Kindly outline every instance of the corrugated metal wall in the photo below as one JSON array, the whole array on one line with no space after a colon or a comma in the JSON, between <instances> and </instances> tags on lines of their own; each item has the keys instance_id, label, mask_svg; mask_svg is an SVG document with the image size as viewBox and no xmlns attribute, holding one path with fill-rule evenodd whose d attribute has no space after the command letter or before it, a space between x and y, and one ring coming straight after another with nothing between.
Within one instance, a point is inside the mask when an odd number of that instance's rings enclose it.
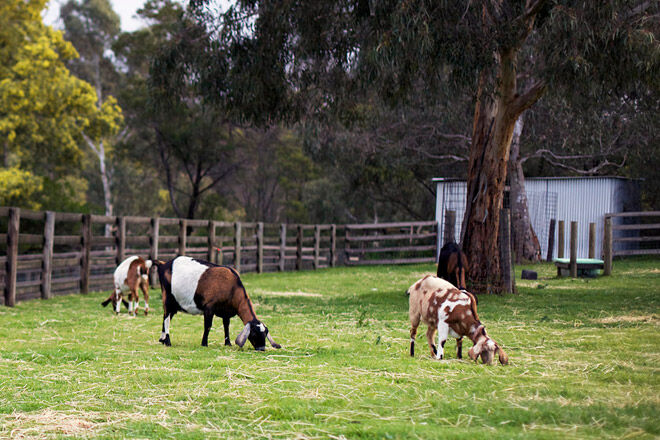
<instances>
[{"instance_id":1,"label":"corrugated metal wall","mask_svg":"<svg viewBox=\"0 0 660 440\"><path fill-rule=\"evenodd\" d=\"M586 258L588 254L588 234L590 221L596 223L596 257L600 258L602 254L603 226L605 214L635 210L639 205L638 182L627 179L608 177L589 177L585 178L526 178L526 187L532 224L541 244L543 259L547 256L549 224L551 218L565 221L565 257L568 257L570 242L570 221L578 221L578 239L577 250L579 258ZM440 241L444 243L444 211L450 208L457 211L456 241L460 240L460 230L465 209L466 182L454 180L437 180L436 220L440 223ZM555 243L553 257L557 256L557 233L555 230ZM621 223L621 218L615 218L615 223ZM617 250L624 244L616 243Z\"/></svg>"}]
</instances>

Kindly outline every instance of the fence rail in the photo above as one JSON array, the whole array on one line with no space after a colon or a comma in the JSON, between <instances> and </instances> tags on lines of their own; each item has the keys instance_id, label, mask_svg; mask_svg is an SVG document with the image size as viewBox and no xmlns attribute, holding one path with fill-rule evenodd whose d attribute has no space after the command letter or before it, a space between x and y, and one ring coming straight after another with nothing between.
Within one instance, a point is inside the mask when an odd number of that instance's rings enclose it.
<instances>
[{"instance_id":1,"label":"fence rail","mask_svg":"<svg viewBox=\"0 0 660 440\"><path fill-rule=\"evenodd\" d=\"M604 249L605 273L609 274L611 271L613 257L618 256L645 255L660 255L660 249L660 211L647 211L643 212L634 212L612 213L606 214L605 218L604 239ZM639 249L616 249L614 243L637 243ZM615 219L622 222L619 224L612 224Z\"/></svg>"},{"instance_id":2,"label":"fence rail","mask_svg":"<svg viewBox=\"0 0 660 440\"><path fill-rule=\"evenodd\" d=\"M177 255L188 255L220 264L231 265L241 272L255 272L315 269L340 265L400 264L436 261L437 222L409 222L343 225L325 224L275 224L256 222L227 222L208 220L129 216L109 216L85 214L35 211L0 206L0 288L4 293L0 298L0 304L11 306L18 300L37 298L49 298L54 295L112 289L112 273L117 264L133 254L154 259L166 260ZM152 273L152 286L157 281Z\"/></svg>"}]
</instances>

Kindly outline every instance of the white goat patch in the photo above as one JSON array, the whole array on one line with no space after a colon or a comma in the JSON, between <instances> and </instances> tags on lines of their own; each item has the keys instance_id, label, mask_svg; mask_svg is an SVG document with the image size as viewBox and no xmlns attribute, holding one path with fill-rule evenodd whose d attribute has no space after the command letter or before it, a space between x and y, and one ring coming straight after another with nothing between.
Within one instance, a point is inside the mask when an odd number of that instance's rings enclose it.
<instances>
[{"instance_id":1,"label":"white goat patch","mask_svg":"<svg viewBox=\"0 0 660 440\"><path fill-rule=\"evenodd\" d=\"M176 258L173 263L172 268L171 293L184 311L190 314L201 314L202 312L194 302L194 295L197 289L198 283L201 276L209 267L195 261L189 257L182 256Z\"/></svg>"},{"instance_id":2,"label":"white goat patch","mask_svg":"<svg viewBox=\"0 0 660 440\"><path fill-rule=\"evenodd\" d=\"M447 300L440 306L440 310L444 313L446 308L450 308L449 309L447 313L451 313L456 306L461 305L469 305L470 301L469 296L468 298L466 294L466 297L455 301ZM448 316L445 314L444 319Z\"/></svg>"},{"instance_id":3,"label":"white goat patch","mask_svg":"<svg viewBox=\"0 0 660 440\"><path fill-rule=\"evenodd\" d=\"M124 292L130 289L125 283L128 273L129 268L131 263L139 257L137 256L131 256L120 263L116 269L114 273L114 284L115 288L120 289Z\"/></svg>"},{"instance_id":4,"label":"white goat patch","mask_svg":"<svg viewBox=\"0 0 660 440\"><path fill-rule=\"evenodd\" d=\"M161 338L159 339L165 339L166 335L169 334L169 327L170 321L170 317L169 315L164 319L163 324L163 330L161 334Z\"/></svg>"}]
</instances>

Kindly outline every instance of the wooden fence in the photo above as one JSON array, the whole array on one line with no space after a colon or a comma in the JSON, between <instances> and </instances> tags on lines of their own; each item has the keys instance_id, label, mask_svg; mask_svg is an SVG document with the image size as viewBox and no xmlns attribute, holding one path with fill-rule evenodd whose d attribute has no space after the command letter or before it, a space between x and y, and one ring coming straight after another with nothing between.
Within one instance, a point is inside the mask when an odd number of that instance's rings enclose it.
<instances>
[{"instance_id":1,"label":"wooden fence","mask_svg":"<svg viewBox=\"0 0 660 440\"><path fill-rule=\"evenodd\" d=\"M324 224L314 225L255 223L126 216L115 216L33 211L16 208L0 207L0 231L7 231L0 234L0 287L4 292L0 304L14 305L15 301L70 293L111 290L114 267L129 255L138 255L154 259L168 260L177 255L187 255L208 260L217 264L232 265L242 272L258 272L315 269L343 264L397 264L435 261L437 233L436 222L411 222L358 225L340 225Z\"/></svg>"},{"instance_id":2,"label":"wooden fence","mask_svg":"<svg viewBox=\"0 0 660 440\"><path fill-rule=\"evenodd\" d=\"M605 218L604 233L604 250L605 274L611 274L612 261L613 257L618 256L643 255L660 255L660 211L646 211L644 212L634 212L614 213L606 214ZM637 245L637 249L617 249L615 243L633 243ZM619 222L615 223L616 220L622 220Z\"/></svg>"},{"instance_id":3,"label":"wooden fence","mask_svg":"<svg viewBox=\"0 0 660 440\"><path fill-rule=\"evenodd\" d=\"M347 256L346 265L375 265L435 262L437 243L437 222L433 221L425 222L412 222L369 224L353 224L345 225L345 252Z\"/></svg>"}]
</instances>

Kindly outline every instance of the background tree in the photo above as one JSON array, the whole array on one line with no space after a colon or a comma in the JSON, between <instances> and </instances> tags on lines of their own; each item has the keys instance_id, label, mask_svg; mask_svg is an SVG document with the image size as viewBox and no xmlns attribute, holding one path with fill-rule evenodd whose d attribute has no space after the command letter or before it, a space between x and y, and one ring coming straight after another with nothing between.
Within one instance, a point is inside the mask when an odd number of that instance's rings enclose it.
<instances>
[{"instance_id":1,"label":"background tree","mask_svg":"<svg viewBox=\"0 0 660 440\"><path fill-rule=\"evenodd\" d=\"M502 290L497 234L511 140L515 123L521 113L535 104L549 88L556 94L582 93L593 97L613 93L621 96L639 87L643 83L657 85L658 49L653 18L657 12L657 4L643 1L631 2L614 0L595 3L552 2L547 0L455 2L394 2L340 1L319 3L302 0L285 3L265 0L241 2L222 17L226 30L224 39L232 55L229 69L224 66L218 77L229 76L230 87L214 96L228 97L243 116L258 121L268 117L307 118L311 116L326 117L329 112L350 113L366 95L361 90L376 88L385 99L399 105L408 99L410 90L421 81L428 89L431 103L440 87L452 83L459 91L471 86L474 105L468 172L468 202L462 230L462 244L472 260L470 275L478 291L498 292ZM525 78L524 87L519 84L519 78Z\"/></svg>"},{"instance_id":2,"label":"background tree","mask_svg":"<svg viewBox=\"0 0 660 440\"><path fill-rule=\"evenodd\" d=\"M118 73L111 57L111 47L120 31L120 19L113 9L108 0L70 0L60 8L60 16L64 24L65 32L65 38L73 43L80 56L69 61L68 66L75 75L93 85L96 91L97 100L96 105L99 110L103 109L105 104L116 105L116 100L109 94L114 93L118 78ZM109 216L113 215L113 209L111 189L111 171L108 162L107 149L112 145L112 140L101 137L94 137L84 134L84 141L97 158L102 185L104 210L105 215ZM109 224L106 228L106 234L109 234Z\"/></svg>"},{"instance_id":3,"label":"background tree","mask_svg":"<svg viewBox=\"0 0 660 440\"><path fill-rule=\"evenodd\" d=\"M78 56L72 45L64 40L62 34L43 24L40 15L46 1L25 2L18 0L11 0L0 4L0 137L3 143L4 168L15 170L3 173L3 177L11 176L14 188L33 188L41 186L42 190L29 196L32 207L66 206L68 194L70 203L80 207L76 194L83 183L78 179L76 169L82 156L78 146L85 131L95 139L109 134L116 130L121 119L121 112L113 101L99 109L95 106L96 98L93 88L87 83L73 76L66 67L65 62ZM16 180L22 180L24 184L17 184Z\"/></svg>"}]
</instances>

